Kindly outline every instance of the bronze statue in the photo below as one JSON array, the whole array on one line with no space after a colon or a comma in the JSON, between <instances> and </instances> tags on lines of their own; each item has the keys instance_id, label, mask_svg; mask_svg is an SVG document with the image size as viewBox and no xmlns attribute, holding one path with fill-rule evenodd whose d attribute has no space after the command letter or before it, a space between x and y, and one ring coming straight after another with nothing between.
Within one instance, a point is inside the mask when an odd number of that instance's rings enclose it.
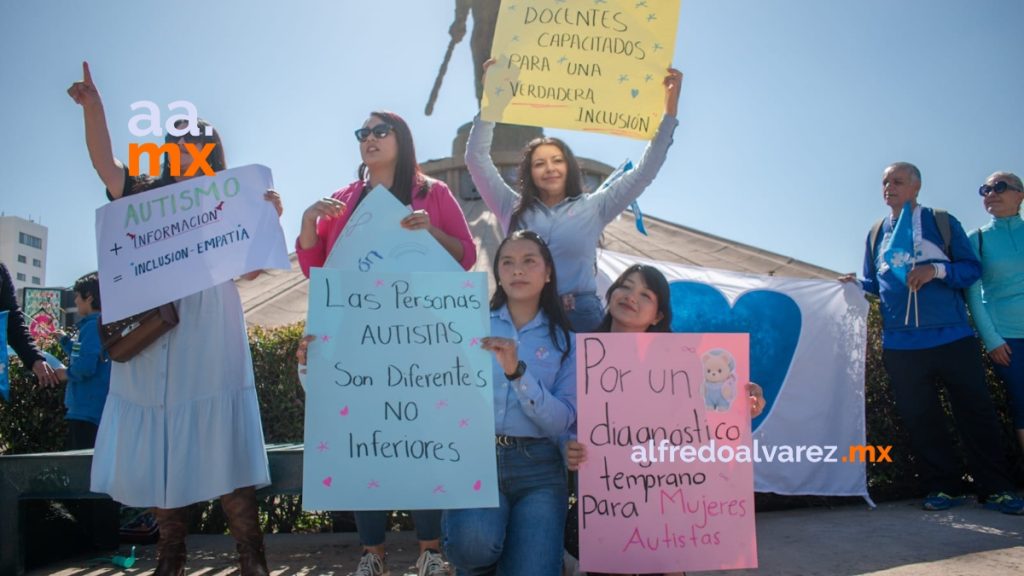
<instances>
[{"instance_id":1,"label":"bronze statue","mask_svg":"<svg viewBox=\"0 0 1024 576\"><path fill-rule=\"evenodd\" d=\"M426 115L431 114L454 47L464 38L467 28L467 20L471 11L473 16L473 30L470 42L472 52L475 81L475 93L479 105L482 93L483 63L489 58L500 4L500 0L456 0L455 18L449 29L450 41L425 111Z\"/></svg>"},{"instance_id":2,"label":"bronze statue","mask_svg":"<svg viewBox=\"0 0 1024 576\"><path fill-rule=\"evenodd\" d=\"M483 63L491 57L491 51L501 0L455 0L455 18L449 29L450 41L441 65L425 110L426 116L431 114L451 56L455 46L465 37L468 17L472 13L473 27L470 41L473 63L475 83L475 93L479 107L483 89ZM505 149L516 150L532 139L542 135L542 129L533 127L499 124L496 129L494 143L491 149Z\"/></svg>"}]
</instances>

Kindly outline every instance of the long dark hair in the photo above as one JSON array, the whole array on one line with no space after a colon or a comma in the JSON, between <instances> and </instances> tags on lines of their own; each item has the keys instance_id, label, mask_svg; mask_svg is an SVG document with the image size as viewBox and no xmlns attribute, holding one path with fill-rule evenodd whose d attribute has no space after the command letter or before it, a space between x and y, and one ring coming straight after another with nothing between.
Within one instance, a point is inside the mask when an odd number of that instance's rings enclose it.
<instances>
[{"instance_id":1,"label":"long dark hair","mask_svg":"<svg viewBox=\"0 0 1024 576\"><path fill-rule=\"evenodd\" d=\"M414 143L410 128L405 120L397 114L389 111L375 111L370 113L371 117L376 116L392 127L398 147L394 178L391 189L392 194L401 202L406 205L411 205L414 189L418 198L422 199L426 196L429 189L427 177L422 173L417 162ZM358 169L359 178L364 181L369 181L369 169L365 163L361 163ZM369 190L364 190L363 197Z\"/></svg>"},{"instance_id":2,"label":"long dark hair","mask_svg":"<svg viewBox=\"0 0 1024 576\"><path fill-rule=\"evenodd\" d=\"M566 179L566 197L576 197L583 193L581 169L575 156L567 144L558 138L548 137L538 137L529 142L523 150L523 155L518 168L518 176L517 187L520 194L520 201L513 211L510 220L508 233L518 229L521 217L529 209L540 201L539 192L532 178L532 155L540 145L552 145L558 147L566 161L567 170Z\"/></svg>"},{"instance_id":3,"label":"long dark hair","mask_svg":"<svg viewBox=\"0 0 1024 576\"><path fill-rule=\"evenodd\" d=\"M194 142L200 150L206 143L213 142L215 146L207 161L214 172L219 172L226 169L226 163L225 154L219 133L208 121L198 117L196 124L199 129L200 135L196 137L187 135L175 137L168 133L165 137L165 143L177 143L180 138L185 137L187 141ZM168 154L163 154L163 168L161 176L161 180L174 180L170 171L172 167L168 161ZM181 129L185 127L187 120L182 119L175 122L175 127ZM211 130L211 134L207 136L207 129ZM202 171L197 171L196 175L202 175Z\"/></svg>"},{"instance_id":4,"label":"long dark hair","mask_svg":"<svg viewBox=\"0 0 1024 576\"><path fill-rule=\"evenodd\" d=\"M613 292L624 285L627 278L634 273L640 274L647 288L653 291L657 298L658 311L662 314L661 320L655 324L648 327L646 332L671 332L672 313L670 288L667 280L660 270L652 266L641 264L634 264L625 270L611 285L607 290L605 299L609 306ZM604 317L595 332L611 332L612 317L609 309L605 313Z\"/></svg>"},{"instance_id":5,"label":"long dark hair","mask_svg":"<svg viewBox=\"0 0 1024 576\"><path fill-rule=\"evenodd\" d=\"M510 241L522 239L532 241L538 246L544 260L550 271L550 281L545 284L540 295L540 308L548 318L550 338L562 352L562 358L564 362L569 353L571 345L570 334L570 324L562 306L561 299L558 292L554 261L549 248L542 238L535 232L528 230L517 230L506 236L497 249L492 266L494 277L497 284L497 288L490 302L490 310L496 310L507 304L509 298L500 282L499 271L499 262L504 248Z\"/></svg>"}]
</instances>

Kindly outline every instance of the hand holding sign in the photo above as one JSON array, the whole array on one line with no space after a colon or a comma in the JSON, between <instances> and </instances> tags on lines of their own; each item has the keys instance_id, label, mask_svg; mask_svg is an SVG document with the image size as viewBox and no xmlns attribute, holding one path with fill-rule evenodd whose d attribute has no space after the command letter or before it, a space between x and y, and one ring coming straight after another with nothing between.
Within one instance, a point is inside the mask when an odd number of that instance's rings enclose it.
<instances>
[{"instance_id":1,"label":"hand holding sign","mask_svg":"<svg viewBox=\"0 0 1024 576\"><path fill-rule=\"evenodd\" d=\"M280 194L276 190L272 189L268 189L263 196L265 200L272 203L279 218L283 213L283 205L282 200Z\"/></svg>"},{"instance_id":2,"label":"hand holding sign","mask_svg":"<svg viewBox=\"0 0 1024 576\"><path fill-rule=\"evenodd\" d=\"M566 448L567 466L570 471L574 471L578 470L580 465L587 461L587 457L586 446L576 440L569 440L566 444Z\"/></svg>"},{"instance_id":3,"label":"hand holding sign","mask_svg":"<svg viewBox=\"0 0 1024 576\"><path fill-rule=\"evenodd\" d=\"M425 210L422 209L413 211L410 215L403 218L400 222L401 227L408 230L427 230L429 233L433 227L430 220L428 212Z\"/></svg>"},{"instance_id":4,"label":"hand holding sign","mask_svg":"<svg viewBox=\"0 0 1024 576\"><path fill-rule=\"evenodd\" d=\"M677 116L678 109L678 105L683 77L683 73L674 68L669 68L668 73L662 82L666 89L665 102L665 114L673 117Z\"/></svg>"}]
</instances>

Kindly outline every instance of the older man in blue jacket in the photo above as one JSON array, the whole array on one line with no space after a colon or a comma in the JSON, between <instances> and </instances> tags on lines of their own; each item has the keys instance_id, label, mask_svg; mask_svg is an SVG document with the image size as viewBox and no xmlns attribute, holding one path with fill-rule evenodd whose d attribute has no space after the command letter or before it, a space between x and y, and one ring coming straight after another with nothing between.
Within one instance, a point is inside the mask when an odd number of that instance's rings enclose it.
<instances>
[{"instance_id":1,"label":"older man in blue jacket","mask_svg":"<svg viewBox=\"0 0 1024 576\"><path fill-rule=\"evenodd\" d=\"M921 186L921 173L915 165L902 162L889 165L883 173L882 187L884 199L893 213L880 221L868 236L861 285L866 292L879 296L883 328L883 358L897 409L910 436L912 448L919 463L921 478L929 492L922 507L926 510L944 510L962 502L960 470L947 429L936 383L940 379L946 389L978 492L986 507L1010 514L1024 514L1024 501L1014 493L996 414L987 389L980 349L969 321L963 292L981 276L981 266L959 222L949 214L919 205L917 199ZM902 260L884 256L892 253L893 239L903 230L908 245ZM840 281L855 281L854 275L846 275ZM908 273L898 269L906 262Z\"/></svg>"}]
</instances>

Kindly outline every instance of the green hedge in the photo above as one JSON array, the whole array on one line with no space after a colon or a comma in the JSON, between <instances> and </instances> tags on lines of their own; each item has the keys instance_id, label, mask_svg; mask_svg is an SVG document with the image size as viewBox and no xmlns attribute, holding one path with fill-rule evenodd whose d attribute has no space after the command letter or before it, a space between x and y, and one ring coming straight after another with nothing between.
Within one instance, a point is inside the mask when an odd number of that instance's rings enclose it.
<instances>
[{"instance_id":1,"label":"green hedge","mask_svg":"<svg viewBox=\"0 0 1024 576\"><path fill-rule=\"evenodd\" d=\"M303 438L304 395L296 375L295 351L302 334L302 323L275 329L251 328L249 336L266 441L270 443L301 442ZM868 464L868 481L871 496L879 501L919 497L907 436L900 426L889 390L887 376L882 365L878 309L873 302L869 318L869 326L865 390L868 444L892 445L893 463ZM28 453L62 450L65 433L63 399L63 389L43 389L37 386L17 360L12 358L11 375L11 402L0 402L0 453ZM278 532L326 530L332 523L331 514L303 514L298 497L276 497L262 503L262 514L268 530ZM1010 419L1005 391L990 374L989 382L1005 435L1007 453L1015 464L1016 480L1021 480L1020 456ZM224 531L225 521L218 505L196 505L194 530L217 533ZM43 347L60 358L62 354L55 342L46 342ZM395 525L404 526L407 521L406 515L395 515ZM946 420L952 430L952 417Z\"/></svg>"}]
</instances>

